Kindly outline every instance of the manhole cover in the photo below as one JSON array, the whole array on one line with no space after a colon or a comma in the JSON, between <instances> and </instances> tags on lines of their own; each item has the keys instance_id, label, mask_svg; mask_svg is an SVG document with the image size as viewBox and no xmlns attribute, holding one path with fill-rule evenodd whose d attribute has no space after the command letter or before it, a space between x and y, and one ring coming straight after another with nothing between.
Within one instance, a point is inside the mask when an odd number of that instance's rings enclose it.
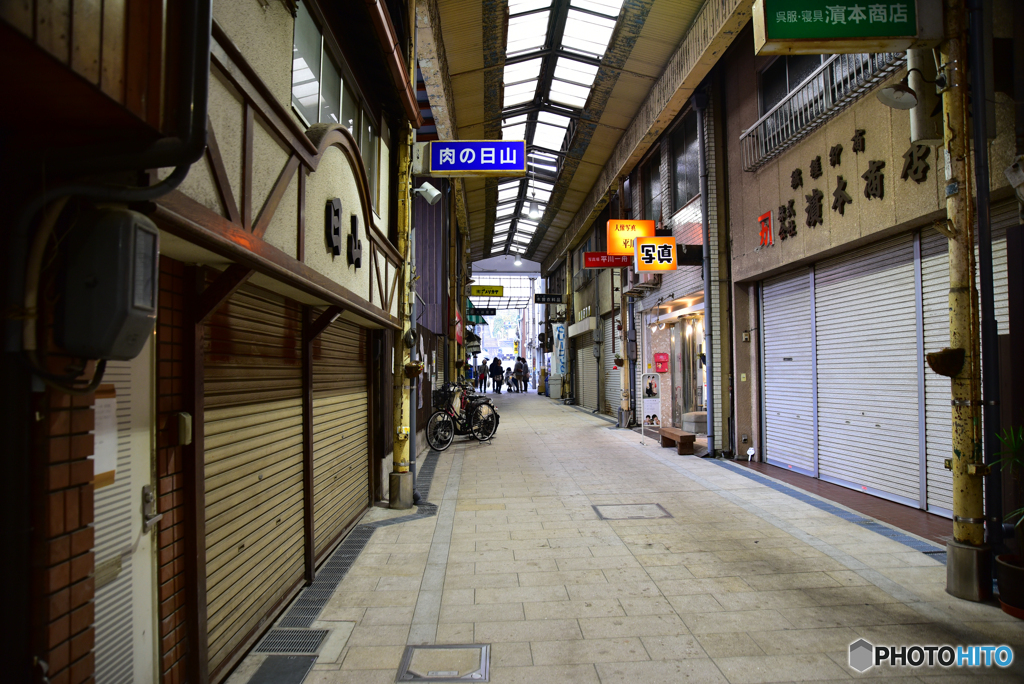
<instances>
[{"instance_id":1,"label":"manhole cover","mask_svg":"<svg viewBox=\"0 0 1024 684\"><path fill-rule=\"evenodd\" d=\"M594 505L593 508L601 519L611 520L652 519L673 518L660 504L652 503L643 503L641 504L618 504Z\"/></svg>"},{"instance_id":2,"label":"manhole cover","mask_svg":"<svg viewBox=\"0 0 1024 684\"><path fill-rule=\"evenodd\" d=\"M397 676L396 682L489 682L489 644L465 644L463 645L423 645L406 647Z\"/></svg>"}]
</instances>

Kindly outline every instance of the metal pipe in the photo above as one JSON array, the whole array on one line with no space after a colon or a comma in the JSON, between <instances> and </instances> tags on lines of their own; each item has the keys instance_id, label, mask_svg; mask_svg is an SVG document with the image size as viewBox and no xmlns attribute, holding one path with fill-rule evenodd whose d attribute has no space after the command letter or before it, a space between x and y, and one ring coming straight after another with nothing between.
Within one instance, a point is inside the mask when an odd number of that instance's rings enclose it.
<instances>
[{"instance_id":1,"label":"metal pipe","mask_svg":"<svg viewBox=\"0 0 1024 684\"><path fill-rule=\"evenodd\" d=\"M976 186L976 207L978 226L978 267L980 272L983 422L983 443L985 463L991 466L1000 447L997 436L1000 430L998 334L998 324L995 316L989 192L989 168L985 90L984 37L984 0L968 0L969 14L969 59L973 113L973 145ZM987 540L995 551L1003 539L1002 520L1002 484L1001 469L995 466L988 475L985 491Z\"/></svg>"},{"instance_id":2,"label":"metal pipe","mask_svg":"<svg viewBox=\"0 0 1024 684\"><path fill-rule=\"evenodd\" d=\"M713 336L711 262L708 216L708 174L705 141L705 112L708 101L706 89L694 93L693 100L697 118L699 158L699 182L702 223L704 299L705 370L708 388L706 396L707 412L707 432L708 456L715 457L714 439L714 420L715 412L713 390L714 381L713 350Z\"/></svg>"}]
</instances>

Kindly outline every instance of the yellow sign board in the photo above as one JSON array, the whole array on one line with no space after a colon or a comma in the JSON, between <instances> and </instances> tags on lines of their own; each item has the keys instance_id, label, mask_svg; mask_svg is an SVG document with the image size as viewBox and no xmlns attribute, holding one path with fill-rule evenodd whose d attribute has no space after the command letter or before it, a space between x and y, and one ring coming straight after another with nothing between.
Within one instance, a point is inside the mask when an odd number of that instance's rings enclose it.
<instances>
[{"instance_id":1,"label":"yellow sign board","mask_svg":"<svg viewBox=\"0 0 1024 684\"><path fill-rule=\"evenodd\" d=\"M621 255L632 256L634 252L634 240L638 237L653 237L655 233L655 220L609 220L607 224L607 245L606 254L611 255Z\"/></svg>"},{"instance_id":2,"label":"yellow sign board","mask_svg":"<svg viewBox=\"0 0 1024 684\"><path fill-rule=\"evenodd\" d=\"M678 270L675 237L669 237L638 237L635 241L635 251L634 262L637 272L650 272L671 271Z\"/></svg>"},{"instance_id":3,"label":"yellow sign board","mask_svg":"<svg viewBox=\"0 0 1024 684\"><path fill-rule=\"evenodd\" d=\"M503 297L503 286L477 285L470 285L470 296L475 297Z\"/></svg>"}]
</instances>

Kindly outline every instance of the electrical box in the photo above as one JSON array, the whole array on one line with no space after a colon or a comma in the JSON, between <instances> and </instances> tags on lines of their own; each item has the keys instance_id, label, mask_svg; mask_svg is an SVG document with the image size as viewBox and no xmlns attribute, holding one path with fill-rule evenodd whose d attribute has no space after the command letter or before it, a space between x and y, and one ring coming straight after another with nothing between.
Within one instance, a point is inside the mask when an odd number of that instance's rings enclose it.
<instances>
[{"instance_id":1,"label":"electrical box","mask_svg":"<svg viewBox=\"0 0 1024 684\"><path fill-rule=\"evenodd\" d=\"M140 213L123 208L102 209L86 220L69 235L67 266L57 336L59 344L71 355L91 359L130 360L138 355L155 328L157 305L159 231L150 219Z\"/></svg>"}]
</instances>

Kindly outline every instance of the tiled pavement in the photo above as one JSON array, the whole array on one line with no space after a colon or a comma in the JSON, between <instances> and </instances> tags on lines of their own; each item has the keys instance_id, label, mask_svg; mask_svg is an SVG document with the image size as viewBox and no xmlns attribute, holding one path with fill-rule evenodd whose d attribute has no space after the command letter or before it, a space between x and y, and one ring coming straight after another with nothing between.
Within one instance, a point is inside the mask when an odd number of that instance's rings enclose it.
<instances>
[{"instance_id":1,"label":"tiled pavement","mask_svg":"<svg viewBox=\"0 0 1024 684\"><path fill-rule=\"evenodd\" d=\"M489 445L459 441L438 459L429 500L438 505L438 515L378 529L313 626L331 630L306 683L393 683L406 644L491 643L491 682L728 682L847 681L899 676L901 682L939 681L1024 682L1024 625L993 606L959 601L945 594L945 566L926 554L743 475L729 467L640 442L641 436L534 394L495 396L502 417L498 434ZM860 637L876 644L1009 644L1020 657L1011 669L873 668L862 676L848 666L848 645ZM616 509L612 504L658 504L673 517L602 520L594 505L606 516L643 513L638 507ZM232 677L231 684L245 683L263 656L251 653ZM401 514L374 508L368 520Z\"/></svg>"}]
</instances>

